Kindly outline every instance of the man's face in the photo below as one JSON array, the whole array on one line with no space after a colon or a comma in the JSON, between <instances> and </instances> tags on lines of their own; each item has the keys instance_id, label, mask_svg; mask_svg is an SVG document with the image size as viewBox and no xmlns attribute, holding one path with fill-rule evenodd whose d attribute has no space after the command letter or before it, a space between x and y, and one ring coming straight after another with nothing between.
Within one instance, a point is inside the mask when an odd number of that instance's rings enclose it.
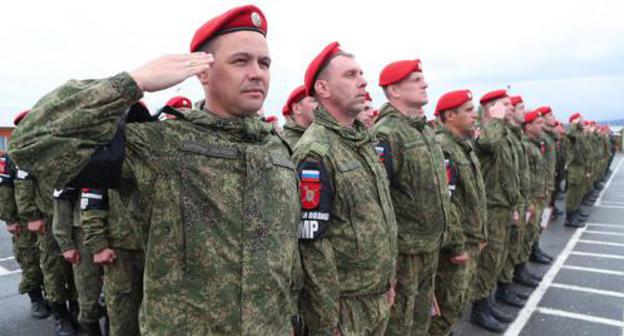
<instances>
[{"instance_id":1,"label":"man's face","mask_svg":"<svg viewBox=\"0 0 624 336\"><path fill-rule=\"evenodd\" d=\"M265 37L257 32L247 31L240 31L218 37L217 46L214 52L215 62L207 72L207 94L212 105L216 105L231 115L239 117L251 115L261 108L268 93L270 78L269 68L271 63L267 43Z\"/></svg>"},{"instance_id":2,"label":"man's face","mask_svg":"<svg viewBox=\"0 0 624 336\"><path fill-rule=\"evenodd\" d=\"M472 101L468 101L459 107L454 111L448 112L446 113L453 114L453 116L449 116L448 122L449 122L466 137L472 136L474 132L475 128L475 124L478 116Z\"/></svg>"},{"instance_id":3,"label":"man's face","mask_svg":"<svg viewBox=\"0 0 624 336\"><path fill-rule=\"evenodd\" d=\"M330 63L327 69L326 81L328 90L331 93L329 98L342 112L351 117L356 117L364 108L366 101L366 87L367 83L363 76L363 72L361 68L351 57L343 56L336 56Z\"/></svg>"},{"instance_id":4,"label":"man's face","mask_svg":"<svg viewBox=\"0 0 624 336\"><path fill-rule=\"evenodd\" d=\"M515 119L517 124L521 124L523 122L524 118L524 114L526 113L526 109L524 104L522 103L518 103L514 108L514 113Z\"/></svg>"},{"instance_id":5,"label":"man's face","mask_svg":"<svg viewBox=\"0 0 624 336\"><path fill-rule=\"evenodd\" d=\"M356 118L365 125L366 128L370 128L374 125L377 114L377 112L372 106L372 102L367 100L365 103L364 109L360 112Z\"/></svg>"},{"instance_id":6,"label":"man's face","mask_svg":"<svg viewBox=\"0 0 624 336\"><path fill-rule=\"evenodd\" d=\"M555 117L554 117L552 112L545 115L544 116L545 121L545 125L549 127L554 127L556 122Z\"/></svg>"},{"instance_id":7,"label":"man's face","mask_svg":"<svg viewBox=\"0 0 624 336\"><path fill-rule=\"evenodd\" d=\"M542 137L545 123L545 121L543 117L539 117L525 127L530 136L537 139Z\"/></svg>"},{"instance_id":8,"label":"man's face","mask_svg":"<svg viewBox=\"0 0 624 336\"><path fill-rule=\"evenodd\" d=\"M514 107L511 103L511 99L508 97L503 97L505 98L500 98L498 101L502 102L501 103L505 108L505 119L515 125L518 125Z\"/></svg>"},{"instance_id":9,"label":"man's face","mask_svg":"<svg viewBox=\"0 0 624 336\"><path fill-rule=\"evenodd\" d=\"M411 106L417 106L422 107L428 103L428 99L427 90L428 86L422 73L420 72L412 72L409 76L394 85L400 94L400 98L406 105Z\"/></svg>"},{"instance_id":10,"label":"man's face","mask_svg":"<svg viewBox=\"0 0 624 336\"><path fill-rule=\"evenodd\" d=\"M297 121L304 127L308 127L312 123L314 116L314 110L318 104L316 99L312 97L307 96L301 100L293 105L293 111L297 116Z\"/></svg>"}]
</instances>

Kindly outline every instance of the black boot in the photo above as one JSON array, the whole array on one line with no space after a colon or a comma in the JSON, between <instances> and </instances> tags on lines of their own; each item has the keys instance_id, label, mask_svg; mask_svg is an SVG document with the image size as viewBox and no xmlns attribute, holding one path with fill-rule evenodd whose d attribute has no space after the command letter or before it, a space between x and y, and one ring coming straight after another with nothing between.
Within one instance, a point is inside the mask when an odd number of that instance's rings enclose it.
<instances>
[{"instance_id":1,"label":"black boot","mask_svg":"<svg viewBox=\"0 0 624 336\"><path fill-rule=\"evenodd\" d=\"M488 307L491 315L493 316L499 321L503 323L509 323L513 321L515 319L514 316L510 315L497 307L492 297L488 298Z\"/></svg>"},{"instance_id":2,"label":"black boot","mask_svg":"<svg viewBox=\"0 0 624 336\"><path fill-rule=\"evenodd\" d=\"M510 285L511 284L498 282L498 287L495 296L497 300L498 300L514 307L521 308L525 306L526 301L521 299L515 295L515 292L511 290Z\"/></svg>"},{"instance_id":3,"label":"black boot","mask_svg":"<svg viewBox=\"0 0 624 336\"><path fill-rule=\"evenodd\" d=\"M528 270L525 263L516 267L513 280L518 284L534 288L538 286L540 282L536 280Z\"/></svg>"},{"instance_id":4,"label":"black boot","mask_svg":"<svg viewBox=\"0 0 624 336\"><path fill-rule=\"evenodd\" d=\"M41 319L46 318L50 315L50 310L42 296L41 289L34 289L27 293L31 301L31 314L33 317Z\"/></svg>"},{"instance_id":5,"label":"black boot","mask_svg":"<svg viewBox=\"0 0 624 336\"><path fill-rule=\"evenodd\" d=\"M507 327L503 324L492 315L489 308L488 300L489 299L485 298L474 302L471 313L471 321L476 324L489 331L497 333L503 333Z\"/></svg>"},{"instance_id":6,"label":"black boot","mask_svg":"<svg viewBox=\"0 0 624 336\"><path fill-rule=\"evenodd\" d=\"M80 322L80 331L79 335L90 336L102 336L102 333L100 327L99 322Z\"/></svg>"},{"instance_id":7,"label":"black boot","mask_svg":"<svg viewBox=\"0 0 624 336\"><path fill-rule=\"evenodd\" d=\"M580 224L578 216L578 210L577 210L573 212L567 212L566 217L566 221L564 225L570 227L579 228L584 226Z\"/></svg>"},{"instance_id":8,"label":"black boot","mask_svg":"<svg viewBox=\"0 0 624 336\"><path fill-rule=\"evenodd\" d=\"M553 257L549 255L540 248L538 241L534 242L534 247L536 252L547 259L548 259L552 262L554 259Z\"/></svg>"},{"instance_id":9,"label":"black boot","mask_svg":"<svg viewBox=\"0 0 624 336\"><path fill-rule=\"evenodd\" d=\"M548 265L552 263L552 260L548 258L543 254L540 254L534 243L534 245L531 254L529 258L530 261L535 262L541 264Z\"/></svg>"},{"instance_id":10,"label":"black boot","mask_svg":"<svg viewBox=\"0 0 624 336\"><path fill-rule=\"evenodd\" d=\"M65 304L53 303L51 306L52 313L54 317L55 321L54 334L56 336L75 336L75 329L71 321L70 313L69 313Z\"/></svg>"}]
</instances>

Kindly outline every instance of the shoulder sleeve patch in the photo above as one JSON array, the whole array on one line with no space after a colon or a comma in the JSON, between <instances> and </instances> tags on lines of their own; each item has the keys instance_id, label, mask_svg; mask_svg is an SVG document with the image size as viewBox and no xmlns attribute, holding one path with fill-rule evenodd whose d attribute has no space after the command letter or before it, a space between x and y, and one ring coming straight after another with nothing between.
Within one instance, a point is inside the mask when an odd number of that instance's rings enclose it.
<instances>
[{"instance_id":1,"label":"shoulder sleeve patch","mask_svg":"<svg viewBox=\"0 0 624 336\"><path fill-rule=\"evenodd\" d=\"M458 181L458 171L456 163L451 158L448 153L444 152L445 159L444 161L446 170L446 174L448 186L449 194L450 196L455 191Z\"/></svg>"},{"instance_id":2,"label":"shoulder sleeve patch","mask_svg":"<svg viewBox=\"0 0 624 336\"><path fill-rule=\"evenodd\" d=\"M297 169L300 179L300 194L302 210L298 236L300 240L311 240L320 239L324 237L326 233L330 219L330 213L334 195L329 179L328 173L322 162L302 162Z\"/></svg>"},{"instance_id":3,"label":"shoulder sleeve patch","mask_svg":"<svg viewBox=\"0 0 624 336\"><path fill-rule=\"evenodd\" d=\"M389 141L384 139L379 141L375 146L376 152L383 164L387 174L388 178L391 179L394 175L394 171L393 158L391 149Z\"/></svg>"},{"instance_id":4,"label":"shoulder sleeve patch","mask_svg":"<svg viewBox=\"0 0 624 336\"><path fill-rule=\"evenodd\" d=\"M81 188L81 200L80 207L82 211L91 210L106 210L108 206L107 201L107 194L106 189L101 189Z\"/></svg>"},{"instance_id":5,"label":"shoulder sleeve patch","mask_svg":"<svg viewBox=\"0 0 624 336\"><path fill-rule=\"evenodd\" d=\"M53 192L53 198L58 199L69 200L74 201L78 198L79 192L79 190L75 188L71 187L67 187L60 189L61 190L55 189Z\"/></svg>"},{"instance_id":6,"label":"shoulder sleeve patch","mask_svg":"<svg viewBox=\"0 0 624 336\"><path fill-rule=\"evenodd\" d=\"M13 185L13 181L15 177L16 172L10 159L8 155L4 154L0 159L0 186L9 185Z\"/></svg>"}]
</instances>

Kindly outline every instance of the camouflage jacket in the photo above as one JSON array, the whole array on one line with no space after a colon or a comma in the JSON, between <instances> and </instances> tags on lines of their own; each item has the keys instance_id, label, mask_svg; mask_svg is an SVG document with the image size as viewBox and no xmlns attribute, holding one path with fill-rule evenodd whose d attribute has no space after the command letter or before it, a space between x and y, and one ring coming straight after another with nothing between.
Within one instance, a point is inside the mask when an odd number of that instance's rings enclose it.
<instances>
[{"instance_id":1,"label":"camouflage jacket","mask_svg":"<svg viewBox=\"0 0 624 336\"><path fill-rule=\"evenodd\" d=\"M555 179L557 159L557 154L556 135L552 132L545 129L543 139L546 145L546 154L545 158L546 160L547 183L547 188L549 192L553 192L555 188Z\"/></svg>"},{"instance_id":2,"label":"camouflage jacket","mask_svg":"<svg viewBox=\"0 0 624 336\"><path fill-rule=\"evenodd\" d=\"M581 126L577 124L573 124L567 131L566 136L569 141L568 142L569 145L567 149L567 161L569 166L582 168L585 167L587 158L585 157L586 149L586 139Z\"/></svg>"},{"instance_id":3,"label":"camouflage jacket","mask_svg":"<svg viewBox=\"0 0 624 336\"><path fill-rule=\"evenodd\" d=\"M511 130L506 126L502 120L494 119L482 126L481 133L475 143L478 150L478 156L482 166L483 175L485 184L488 208L506 208L512 210L519 210L518 206L521 201L520 184L517 159L514 153L511 136Z\"/></svg>"},{"instance_id":4,"label":"camouflage jacket","mask_svg":"<svg viewBox=\"0 0 624 336\"><path fill-rule=\"evenodd\" d=\"M148 229L145 251L144 298L141 308L141 330L143 334L244 335L283 335L291 332L290 317L294 312L290 289L294 264L298 261L297 246L297 225L300 215L296 173L285 144L256 116L225 119L206 111L193 110L185 114L185 118L160 122L134 123L126 125L122 180L117 188L128 211L143 216ZM42 98L14 132L9 153L19 165L33 172L41 183L59 188L75 177L86 165L97 148L110 142L125 111L142 97L142 93L127 72L102 80L70 81Z\"/></svg>"},{"instance_id":5,"label":"camouflage jacket","mask_svg":"<svg viewBox=\"0 0 624 336\"><path fill-rule=\"evenodd\" d=\"M80 225L80 213L79 190L71 188L63 188L59 190L55 190L53 197L53 205L52 228L53 235L59 246L62 252L72 249L77 249L77 243L73 232L74 228L78 228Z\"/></svg>"},{"instance_id":6,"label":"camouflage jacket","mask_svg":"<svg viewBox=\"0 0 624 336\"><path fill-rule=\"evenodd\" d=\"M303 135L306 129L299 125L295 123L292 118L287 118L287 120L283 127L282 135L288 143L291 148L294 148L296 144Z\"/></svg>"},{"instance_id":7,"label":"camouflage jacket","mask_svg":"<svg viewBox=\"0 0 624 336\"><path fill-rule=\"evenodd\" d=\"M396 242L397 228L387 181L383 167L373 147L372 137L357 120L353 129L344 128L321 106L315 112L315 120L297 144L293 158L297 164L301 180L302 216L299 235L299 245L304 273L304 287L300 310L304 320L313 333L331 332L338 324L341 297L381 294L387 291L394 280L397 254Z\"/></svg>"},{"instance_id":8,"label":"camouflage jacket","mask_svg":"<svg viewBox=\"0 0 624 336\"><path fill-rule=\"evenodd\" d=\"M519 178L520 188L520 193L521 197L518 205L519 209L524 209L528 206L531 180L531 175L529 169L528 157L526 145L527 136L522 131L521 127L508 125L508 126L511 131L510 136L513 140L513 147L518 163L518 168L517 173ZM524 221L525 217L521 216L521 221Z\"/></svg>"},{"instance_id":9,"label":"camouflage jacket","mask_svg":"<svg viewBox=\"0 0 624 336\"><path fill-rule=\"evenodd\" d=\"M4 221L7 225L11 225L20 222L18 217L17 206L15 201L14 186L14 181L16 172L15 167L8 155L4 154L0 159L0 219Z\"/></svg>"},{"instance_id":10,"label":"camouflage jacket","mask_svg":"<svg viewBox=\"0 0 624 336\"><path fill-rule=\"evenodd\" d=\"M130 224L133 220L131 216L123 205L122 200L118 192L113 189L109 189L104 192L104 189L96 189L87 191L92 195L87 195L83 192L81 211L81 225L84 236L85 245L95 254L106 248L120 248L128 250L140 250L141 246L138 241L145 241L139 238L145 237L143 225L134 225ZM134 231L127 230L130 226L134 228ZM138 218L135 220L142 220Z\"/></svg>"},{"instance_id":11,"label":"camouflage jacket","mask_svg":"<svg viewBox=\"0 0 624 336\"><path fill-rule=\"evenodd\" d=\"M531 183L530 196L531 204L535 206L544 205L543 203L546 199L547 193L547 181L548 175L546 171L546 145L545 140L529 138L528 144L529 166L529 170L532 176Z\"/></svg>"},{"instance_id":12,"label":"camouflage jacket","mask_svg":"<svg viewBox=\"0 0 624 336\"><path fill-rule=\"evenodd\" d=\"M487 213L485 187L480 163L469 139L461 139L442 125L436 132L436 139L442 148L447 166L447 173L450 178L449 187L451 194L451 202L458 222L462 229L458 235L450 237L450 248L455 251L465 251L464 243L477 244L483 241L487 241L486 218Z\"/></svg>"},{"instance_id":13,"label":"camouflage jacket","mask_svg":"<svg viewBox=\"0 0 624 336\"><path fill-rule=\"evenodd\" d=\"M409 117L402 114L388 103L381 107L379 117L374 129L379 141L377 148L384 163L390 184L390 190L397 219L399 252L405 254L431 252L440 248L443 234L449 224L451 207L443 154L440 145L436 143L434 131L427 125L425 117Z\"/></svg>"}]
</instances>

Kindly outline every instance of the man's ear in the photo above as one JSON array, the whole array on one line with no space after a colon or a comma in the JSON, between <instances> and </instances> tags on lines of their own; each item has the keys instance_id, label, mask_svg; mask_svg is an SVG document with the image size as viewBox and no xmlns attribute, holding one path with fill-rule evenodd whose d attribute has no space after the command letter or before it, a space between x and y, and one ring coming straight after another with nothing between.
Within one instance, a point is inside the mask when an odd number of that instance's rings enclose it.
<instances>
[{"instance_id":1,"label":"man's ear","mask_svg":"<svg viewBox=\"0 0 624 336\"><path fill-rule=\"evenodd\" d=\"M198 79L202 85L206 85L209 83L210 79L210 73L211 69L206 70L196 75Z\"/></svg>"},{"instance_id":2,"label":"man's ear","mask_svg":"<svg viewBox=\"0 0 624 336\"><path fill-rule=\"evenodd\" d=\"M331 96L331 93L328 86L328 82L325 80L316 80L314 84L314 88L315 92L318 97L327 98Z\"/></svg>"}]
</instances>

